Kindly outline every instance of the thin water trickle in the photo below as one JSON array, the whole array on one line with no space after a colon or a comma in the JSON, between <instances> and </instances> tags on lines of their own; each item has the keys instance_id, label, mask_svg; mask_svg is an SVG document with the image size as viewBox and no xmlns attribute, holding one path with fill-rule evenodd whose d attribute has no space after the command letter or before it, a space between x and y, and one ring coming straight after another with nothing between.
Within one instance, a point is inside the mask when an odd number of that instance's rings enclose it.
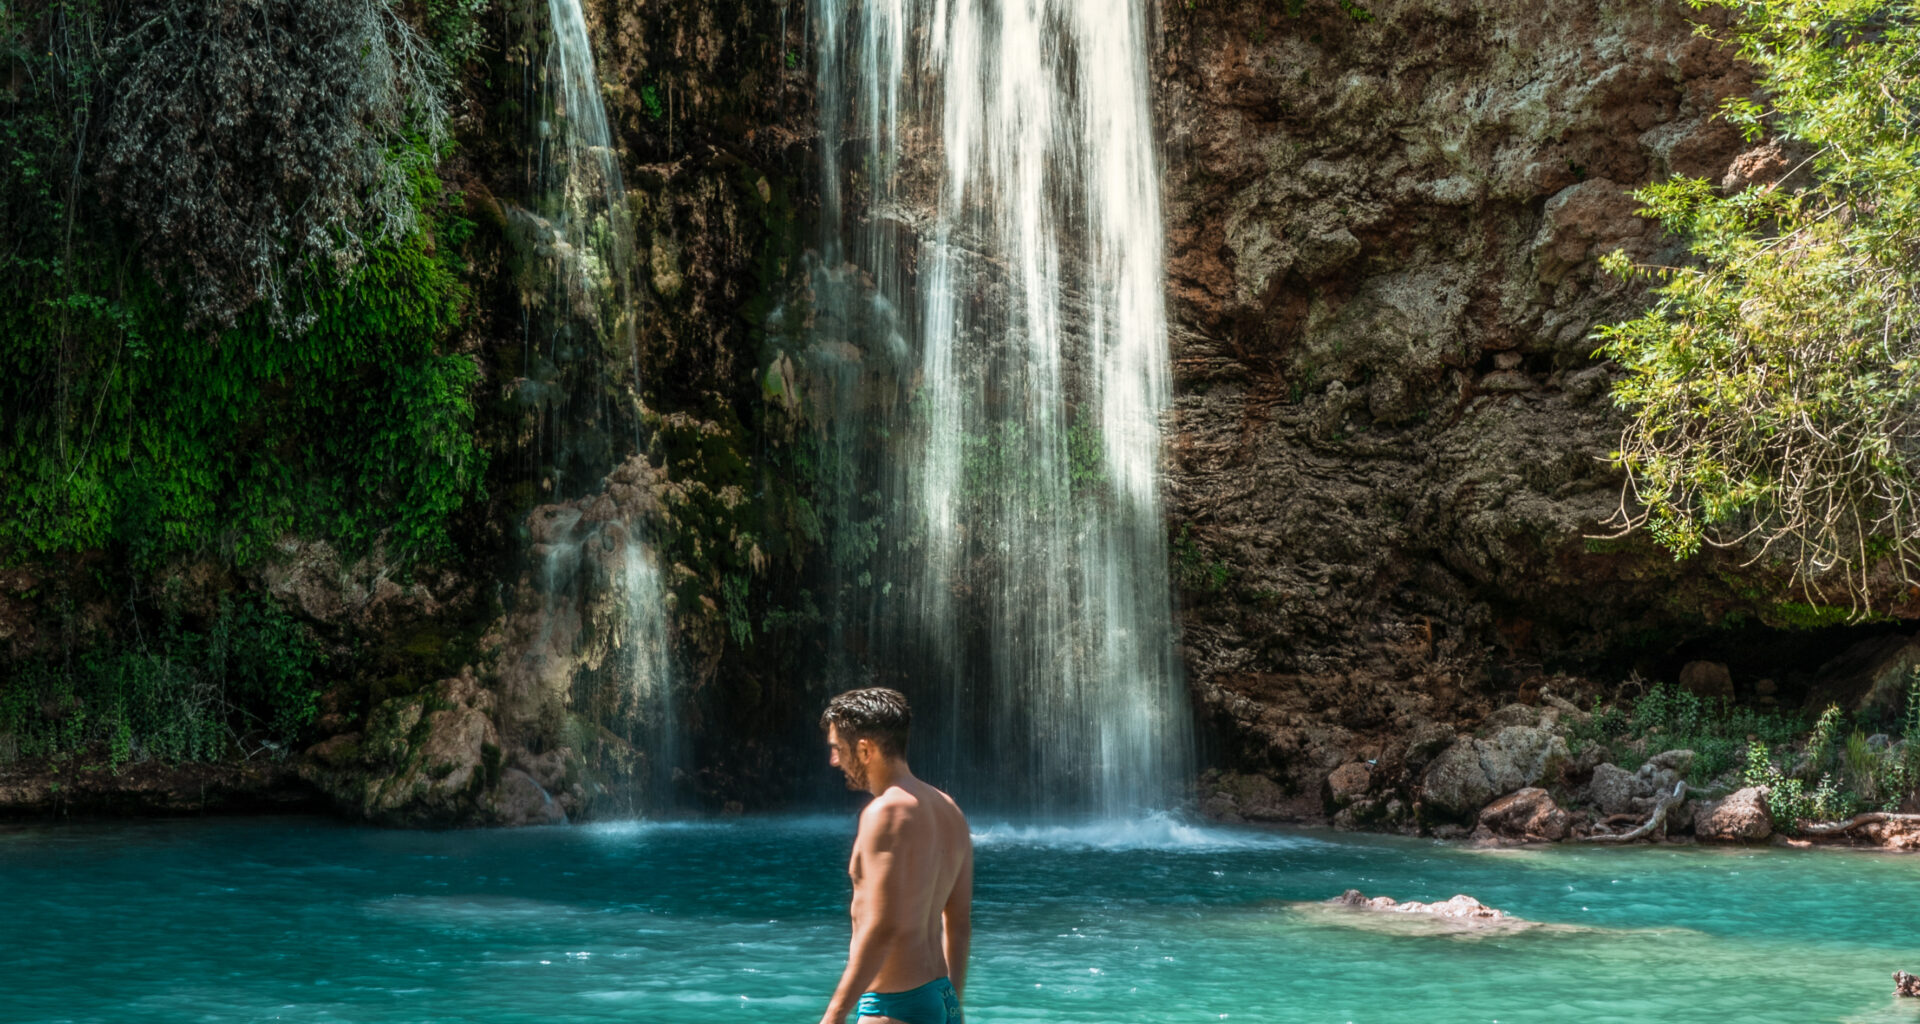
<instances>
[{"instance_id":1,"label":"thin water trickle","mask_svg":"<svg viewBox=\"0 0 1920 1024\"><path fill-rule=\"evenodd\" d=\"M1148 102L1145 14L1139 5L1111 0L826 0L814 20L823 154L823 237L814 290L819 316L808 354L815 376L834 381L827 442L836 490L837 626L850 653L839 669L850 683L866 675L905 688L940 726L927 758L954 789L1011 808L1120 814L1166 803L1191 770L1190 724L1177 660L1158 478L1168 387L1158 175Z\"/></svg>"},{"instance_id":2,"label":"thin water trickle","mask_svg":"<svg viewBox=\"0 0 1920 1024\"><path fill-rule=\"evenodd\" d=\"M614 141L610 133L581 0L550 0L546 51L532 142L531 209L508 209L520 252L520 278L528 328L527 373L517 384L521 399L539 410L534 472L536 487L549 501L563 502L620 485L644 487L639 430L640 370L632 273L633 226ZM636 774L637 792L611 794L599 809L656 810L667 802L678 749L665 592L638 504L629 502L614 520L564 505L542 507L543 615L537 649L546 686L564 694L572 709L631 743L644 767L615 765ZM613 592L619 613L600 623L611 635L583 637L576 619ZM555 616L573 616L565 633L576 645L601 645L587 652L556 642Z\"/></svg>"}]
</instances>

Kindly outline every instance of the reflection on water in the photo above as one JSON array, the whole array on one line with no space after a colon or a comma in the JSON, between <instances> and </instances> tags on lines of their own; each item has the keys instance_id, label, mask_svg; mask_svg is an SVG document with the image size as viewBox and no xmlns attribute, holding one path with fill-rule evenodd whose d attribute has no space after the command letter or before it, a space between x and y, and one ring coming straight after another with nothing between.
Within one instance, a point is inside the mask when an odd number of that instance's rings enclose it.
<instances>
[{"instance_id":1,"label":"reflection on water","mask_svg":"<svg viewBox=\"0 0 1920 1024\"><path fill-rule=\"evenodd\" d=\"M1490 1022L1920 1022L1920 1009L1894 1003L1890 972L1920 966L1920 858L1767 851L1535 849L1494 856L1420 840L1205 826L1156 817L1052 827L977 822L979 904L968 1006L972 1022ZM11 1021L681 1022L806 1020L821 1009L845 955L849 817L591 826L511 832L393 833L310 821L160 822L0 830L0 891L7 893L9 925L0 935L0 1019ZM1372 926L1350 910L1337 919L1317 904L1347 889L1428 902L1464 892L1541 927L1462 940L1444 930Z\"/></svg>"}]
</instances>

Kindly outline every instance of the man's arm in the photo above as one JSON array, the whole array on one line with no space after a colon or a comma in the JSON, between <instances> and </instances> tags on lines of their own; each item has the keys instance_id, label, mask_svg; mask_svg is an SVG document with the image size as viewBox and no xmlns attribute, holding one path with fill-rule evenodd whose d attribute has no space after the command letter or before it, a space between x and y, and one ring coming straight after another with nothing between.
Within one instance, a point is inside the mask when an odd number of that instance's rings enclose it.
<instances>
[{"instance_id":1,"label":"man's arm","mask_svg":"<svg viewBox=\"0 0 1920 1024\"><path fill-rule=\"evenodd\" d=\"M861 866L853 897L853 932L848 962L821 1024L842 1024L882 967L888 950L898 933L898 908L905 900L900 890L901 874L895 863L906 813L901 806L876 802L863 814L854 854Z\"/></svg>"},{"instance_id":2,"label":"man's arm","mask_svg":"<svg viewBox=\"0 0 1920 1024\"><path fill-rule=\"evenodd\" d=\"M973 856L969 842L960 871L942 911L943 935L943 950L947 966L949 979L957 995L963 998L970 948L971 925L970 916L973 873Z\"/></svg>"}]
</instances>

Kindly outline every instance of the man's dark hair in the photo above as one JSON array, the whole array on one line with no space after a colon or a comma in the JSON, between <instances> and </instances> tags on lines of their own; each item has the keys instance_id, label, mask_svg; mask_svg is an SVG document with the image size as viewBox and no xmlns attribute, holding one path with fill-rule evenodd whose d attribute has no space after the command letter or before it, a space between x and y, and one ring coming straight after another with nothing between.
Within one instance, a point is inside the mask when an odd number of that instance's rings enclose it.
<instances>
[{"instance_id":1,"label":"man's dark hair","mask_svg":"<svg viewBox=\"0 0 1920 1024\"><path fill-rule=\"evenodd\" d=\"M851 745L861 739L871 740L886 756L902 759L906 753L911 721L911 712L904 694L890 688L870 687L847 691L832 698L820 719L820 728L836 727L840 736Z\"/></svg>"}]
</instances>

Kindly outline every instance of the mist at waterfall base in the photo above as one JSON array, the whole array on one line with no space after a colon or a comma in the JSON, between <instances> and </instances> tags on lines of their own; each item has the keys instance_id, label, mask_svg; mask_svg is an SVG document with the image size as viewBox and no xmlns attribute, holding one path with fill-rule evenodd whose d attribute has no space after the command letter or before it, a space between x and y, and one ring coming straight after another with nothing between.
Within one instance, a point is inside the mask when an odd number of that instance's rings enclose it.
<instances>
[{"instance_id":1,"label":"mist at waterfall base","mask_svg":"<svg viewBox=\"0 0 1920 1024\"><path fill-rule=\"evenodd\" d=\"M1768 849L1558 847L1485 853L1399 837L1192 827L1156 818L1121 825L1058 827L976 825L978 905L966 1005L969 1021L1129 1024L1217 1021L1397 1024L1738 1021L1747 1024L1914 1021L1916 1009L1893 1000L1891 971L1920 967L1920 867L1912 858ZM8 925L0 939L0 1017L12 1022L199 1024L267 1020L419 1023L815 1021L844 963L850 816L480 832L398 832L302 820L167 821L0 829L0 886L8 895ZM1545 927L1473 937L1313 905L1347 889L1429 901L1464 892Z\"/></svg>"},{"instance_id":2,"label":"mist at waterfall base","mask_svg":"<svg viewBox=\"0 0 1920 1024\"><path fill-rule=\"evenodd\" d=\"M913 761L926 777L951 788L966 806L1027 814L1124 816L1177 802L1193 768L1190 712L1176 652L1160 489L1161 423L1169 398L1158 172L1149 112L1144 11L1110 0L1047 0L1029 5L919 0L826 0L812 8L819 109L823 228L799 362L812 385L831 569L825 586L835 649L828 668L835 689L877 682L904 690L920 710Z\"/></svg>"}]
</instances>

